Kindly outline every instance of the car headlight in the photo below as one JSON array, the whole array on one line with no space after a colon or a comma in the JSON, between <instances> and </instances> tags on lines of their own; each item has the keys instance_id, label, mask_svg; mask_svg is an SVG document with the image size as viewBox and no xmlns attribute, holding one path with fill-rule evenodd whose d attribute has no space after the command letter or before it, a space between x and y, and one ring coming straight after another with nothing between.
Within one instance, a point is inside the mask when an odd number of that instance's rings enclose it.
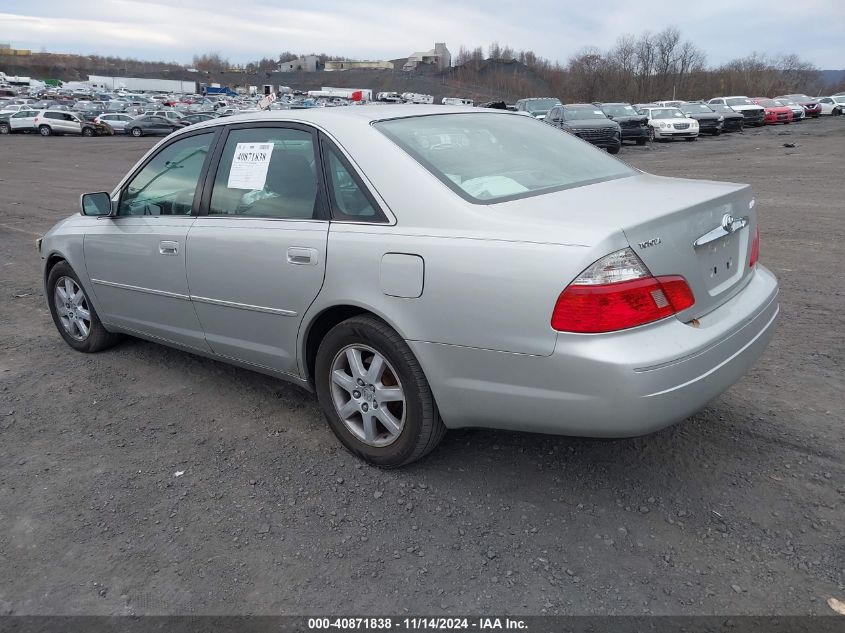
<instances>
[{"instance_id":1,"label":"car headlight","mask_svg":"<svg viewBox=\"0 0 845 633\"><path fill-rule=\"evenodd\" d=\"M691 124L692 127L698 127L699 124L698 123L696 120L693 120Z\"/></svg>"},{"instance_id":2,"label":"car headlight","mask_svg":"<svg viewBox=\"0 0 845 633\"><path fill-rule=\"evenodd\" d=\"M724 120L724 116L719 116L717 121L719 122L723 122Z\"/></svg>"}]
</instances>

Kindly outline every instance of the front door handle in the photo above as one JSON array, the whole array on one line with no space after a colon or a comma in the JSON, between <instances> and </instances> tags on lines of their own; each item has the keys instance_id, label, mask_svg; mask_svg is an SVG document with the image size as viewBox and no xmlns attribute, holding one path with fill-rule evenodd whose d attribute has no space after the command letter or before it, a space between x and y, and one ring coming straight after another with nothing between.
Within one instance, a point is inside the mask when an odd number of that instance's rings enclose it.
<instances>
[{"instance_id":1,"label":"front door handle","mask_svg":"<svg viewBox=\"0 0 845 633\"><path fill-rule=\"evenodd\" d=\"M290 247L287 251L287 259L288 263L296 265L317 265L317 249L301 247Z\"/></svg>"},{"instance_id":2,"label":"front door handle","mask_svg":"<svg viewBox=\"0 0 845 633\"><path fill-rule=\"evenodd\" d=\"M165 255L174 256L178 254L178 242L168 240L164 240L159 242L159 254Z\"/></svg>"}]
</instances>

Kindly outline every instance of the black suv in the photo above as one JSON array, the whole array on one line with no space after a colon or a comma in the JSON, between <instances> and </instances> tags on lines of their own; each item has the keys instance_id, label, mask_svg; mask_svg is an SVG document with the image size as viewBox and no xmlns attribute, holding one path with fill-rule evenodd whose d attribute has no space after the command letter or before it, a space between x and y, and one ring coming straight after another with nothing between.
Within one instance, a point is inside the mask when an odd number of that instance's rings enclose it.
<instances>
[{"instance_id":1,"label":"black suv","mask_svg":"<svg viewBox=\"0 0 845 633\"><path fill-rule=\"evenodd\" d=\"M635 141L637 145L644 145L649 138L648 116L640 115L633 106L627 103L602 103L596 105L608 118L618 123L621 129L621 140L624 141L628 140Z\"/></svg>"},{"instance_id":2,"label":"black suv","mask_svg":"<svg viewBox=\"0 0 845 633\"><path fill-rule=\"evenodd\" d=\"M555 106L551 109L545 119L546 123L572 133L580 138L606 150L612 154L617 154L621 147L621 129L619 124L609 119L600 108L592 104L569 104Z\"/></svg>"}]
</instances>

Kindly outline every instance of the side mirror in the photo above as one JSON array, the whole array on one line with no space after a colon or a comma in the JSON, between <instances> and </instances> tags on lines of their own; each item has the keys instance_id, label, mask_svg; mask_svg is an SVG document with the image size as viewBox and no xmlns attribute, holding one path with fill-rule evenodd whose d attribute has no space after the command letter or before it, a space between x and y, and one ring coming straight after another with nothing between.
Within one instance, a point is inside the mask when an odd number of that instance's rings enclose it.
<instances>
[{"instance_id":1,"label":"side mirror","mask_svg":"<svg viewBox=\"0 0 845 633\"><path fill-rule=\"evenodd\" d=\"M80 198L80 210L82 215L89 216L109 216L112 212L111 198L109 194L105 192L99 192L95 193L89 193L83 194Z\"/></svg>"}]
</instances>

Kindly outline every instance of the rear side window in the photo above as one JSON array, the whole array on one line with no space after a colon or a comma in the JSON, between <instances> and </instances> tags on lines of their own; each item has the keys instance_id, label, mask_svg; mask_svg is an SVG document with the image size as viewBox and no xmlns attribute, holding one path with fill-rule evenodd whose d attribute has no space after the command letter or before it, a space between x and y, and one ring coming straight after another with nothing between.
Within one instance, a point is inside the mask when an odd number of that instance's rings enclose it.
<instances>
[{"instance_id":1,"label":"rear side window","mask_svg":"<svg viewBox=\"0 0 845 633\"><path fill-rule=\"evenodd\" d=\"M635 171L620 161L565 132L528 117L493 113L474 113L419 116L382 121L373 125L460 196L473 203L496 203L633 175Z\"/></svg>"},{"instance_id":2,"label":"rear side window","mask_svg":"<svg viewBox=\"0 0 845 633\"><path fill-rule=\"evenodd\" d=\"M318 179L313 137L310 132L298 129L275 127L235 129L229 133L216 173L208 214L214 216L255 217L289 219L314 219L319 217Z\"/></svg>"},{"instance_id":3,"label":"rear side window","mask_svg":"<svg viewBox=\"0 0 845 633\"><path fill-rule=\"evenodd\" d=\"M324 141L322 145L332 205L332 217L337 220L346 221L375 222L386 222L387 220L363 184L342 155L328 143Z\"/></svg>"}]
</instances>

